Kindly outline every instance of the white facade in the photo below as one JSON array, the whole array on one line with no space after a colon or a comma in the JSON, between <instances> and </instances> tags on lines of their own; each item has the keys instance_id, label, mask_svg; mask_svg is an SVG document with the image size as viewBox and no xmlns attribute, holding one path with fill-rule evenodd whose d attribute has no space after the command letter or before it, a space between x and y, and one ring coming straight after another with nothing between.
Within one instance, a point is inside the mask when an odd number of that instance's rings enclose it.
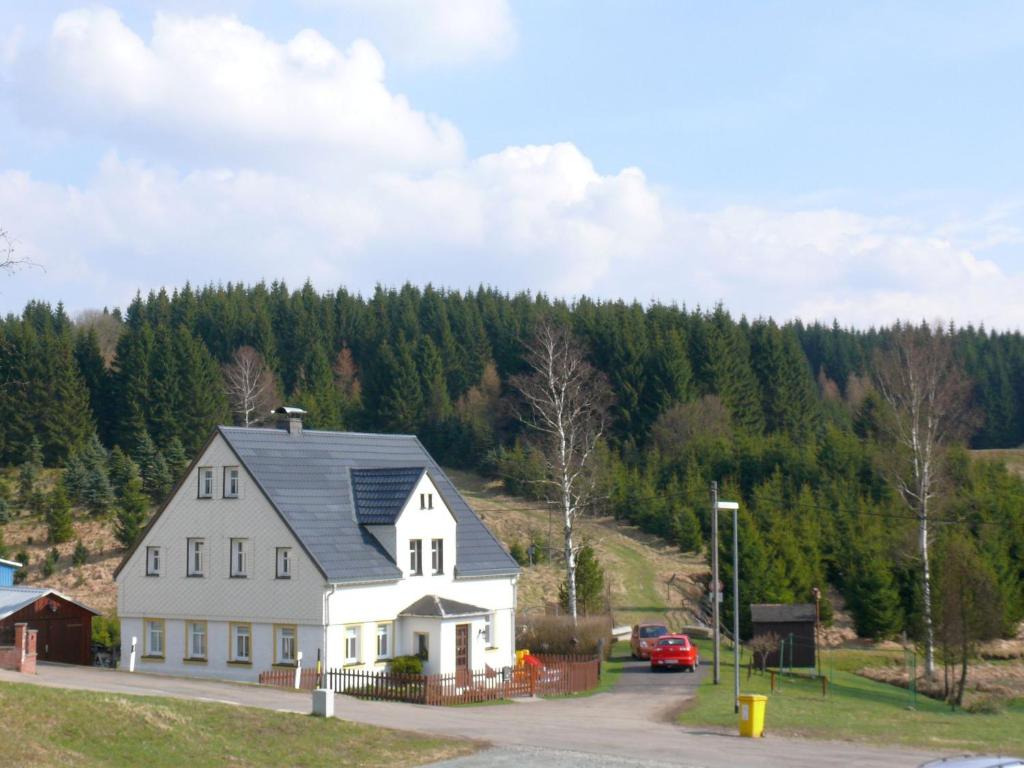
<instances>
[{"instance_id":1,"label":"white facade","mask_svg":"<svg viewBox=\"0 0 1024 768\"><path fill-rule=\"evenodd\" d=\"M136 637L136 670L248 680L275 666L295 666L287 650L301 650L303 667L313 667L319 654L327 668L383 669L390 657L418 652L417 632L427 635L425 671L447 673L455 671L456 624L469 624L469 669L499 668L514 664L515 576L455 579L457 525L429 477L424 473L394 526L368 526L403 571L398 581L361 584L330 584L220 434L216 435L118 573L118 611L121 621L123 668ZM441 619L398 616L403 609L428 594L485 609L473 615ZM415 572L409 542L421 541L419 571ZM287 579L282 572L281 551L287 550ZM237 467L237 497L230 497L234 487ZM439 549L440 563L431 557Z\"/></svg>"}]
</instances>

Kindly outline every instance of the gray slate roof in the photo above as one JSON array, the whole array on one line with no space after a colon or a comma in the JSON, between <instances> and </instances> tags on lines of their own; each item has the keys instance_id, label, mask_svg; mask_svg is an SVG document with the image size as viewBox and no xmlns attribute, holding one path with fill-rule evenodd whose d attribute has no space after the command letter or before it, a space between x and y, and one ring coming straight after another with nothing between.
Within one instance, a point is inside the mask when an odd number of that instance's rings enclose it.
<instances>
[{"instance_id":1,"label":"gray slate roof","mask_svg":"<svg viewBox=\"0 0 1024 768\"><path fill-rule=\"evenodd\" d=\"M433 595L426 595L415 602L400 612L398 616L419 617L446 618L479 615L489 613L488 609L486 609Z\"/></svg>"},{"instance_id":2,"label":"gray slate roof","mask_svg":"<svg viewBox=\"0 0 1024 768\"><path fill-rule=\"evenodd\" d=\"M393 525L404 507L409 497L425 470L421 465L420 467L402 468L351 469L350 472L357 523L364 525L372 525L376 524Z\"/></svg>"},{"instance_id":3,"label":"gray slate roof","mask_svg":"<svg viewBox=\"0 0 1024 768\"><path fill-rule=\"evenodd\" d=\"M0 587L0 620L5 618L47 595L52 594L98 615L98 612L50 588L12 587Z\"/></svg>"},{"instance_id":4,"label":"gray slate roof","mask_svg":"<svg viewBox=\"0 0 1024 768\"><path fill-rule=\"evenodd\" d=\"M767 623L814 622L816 616L814 603L805 603L803 604L751 604L751 615L753 623Z\"/></svg>"},{"instance_id":5,"label":"gray slate roof","mask_svg":"<svg viewBox=\"0 0 1024 768\"><path fill-rule=\"evenodd\" d=\"M398 580L402 573L376 539L357 522L349 469L405 469L413 467L425 468L456 521L456 578L517 574L518 566L475 514L415 436L332 432L304 429L299 435L291 435L286 430L221 427L217 428L331 583Z\"/></svg>"}]
</instances>

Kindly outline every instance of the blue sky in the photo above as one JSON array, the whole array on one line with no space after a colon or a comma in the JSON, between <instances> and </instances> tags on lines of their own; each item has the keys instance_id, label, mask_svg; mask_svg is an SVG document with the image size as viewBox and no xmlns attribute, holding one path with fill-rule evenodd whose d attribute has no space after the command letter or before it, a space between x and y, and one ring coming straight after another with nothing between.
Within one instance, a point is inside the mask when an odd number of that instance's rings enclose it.
<instances>
[{"instance_id":1,"label":"blue sky","mask_svg":"<svg viewBox=\"0 0 1024 768\"><path fill-rule=\"evenodd\" d=\"M125 303L136 290L213 281L275 279L368 291L375 283L426 282L460 288L486 283L507 289L705 305L721 300L736 314L815 318L862 326L909 316L1018 329L1024 322L1024 219L1021 68L1024 58L1024 7L1018 3L735 3L458 0L298 0L294 3L146 1L120 4L12 3L0 8L0 222L22 255L41 265L0 281L0 310L17 311L28 297L65 302L72 310Z\"/></svg>"}]
</instances>

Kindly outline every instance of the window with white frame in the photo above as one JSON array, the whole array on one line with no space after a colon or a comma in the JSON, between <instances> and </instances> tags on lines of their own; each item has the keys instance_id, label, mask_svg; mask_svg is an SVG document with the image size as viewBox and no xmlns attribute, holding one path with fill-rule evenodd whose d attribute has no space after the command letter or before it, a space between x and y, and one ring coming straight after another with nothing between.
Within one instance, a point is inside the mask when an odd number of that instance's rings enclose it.
<instances>
[{"instance_id":1,"label":"window with white frame","mask_svg":"<svg viewBox=\"0 0 1024 768\"><path fill-rule=\"evenodd\" d=\"M409 541L410 563L409 571L411 575L422 575L422 540L415 539Z\"/></svg>"},{"instance_id":2,"label":"window with white frame","mask_svg":"<svg viewBox=\"0 0 1024 768\"><path fill-rule=\"evenodd\" d=\"M159 576L161 565L161 551L159 546L148 546L146 549L146 576Z\"/></svg>"},{"instance_id":3,"label":"window with white frame","mask_svg":"<svg viewBox=\"0 0 1024 768\"><path fill-rule=\"evenodd\" d=\"M485 616L484 633L484 639L486 647L490 648L495 646L495 613L490 613Z\"/></svg>"},{"instance_id":4,"label":"window with white frame","mask_svg":"<svg viewBox=\"0 0 1024 768\"><path fill-rule=\"evenodd\" d=\"M156 657L163 658L165 653L164 648L164 637L165 627L163 619L145 619L145 626L143 656Z\"/></svg>"},{"instance_id":5,"label":"window with white frame","mask_svg":"<svg viewBox=\"0 0 1024 768\"><path fill-rule=\"evenodd\" d=\"M187 575L191 577L202 577L204 574L205 562L205 540L200 538L189 538L187 541Z\"/></svg>"},{"instance_id":6,"label":"window with white frame","mask_svg":"<svg viewBox=\"0 0 1024 768\"><path fill-rule=\"evenodd\" d=\"M345 634L345 652L344 659L346 664L352 664L359 663L360 659L360 627L356 626L346 627Z\"/></svg>"},{"instance_id":7,"label":"window with white frame","mask_svg":"<svg viewBox=\"0 0 1024 768\"><path fill-rule=\"evenodd\" d=\"M229 466L224 468L223 496L226 498L239 498L240 494L240 472L239 467L233 467Z\"/></svg>"},{"instance_id":8,"label":"window with white frame","mask_svg":"<svg viewBox=\"0 0 1024 768\"><path fill-rule=\"evenodd\" d=\"M251 662L251 625L246 623L244 624L231 624L231 660L237 662Z\"/></svg>"},{"instance_id":9,"label":"window with white frame","mask_svg":"<svg viewBox=\"0 0 1024 768\"><path fill-rule=\"evenodd\" d=\"M234 538L230 540L230 575L234 578L244 578L248 576L247 547L247 539Z\"/></svg>"},{"instance_id":10,"label":"window with white frame","mask_svg":"<svg viewBox=\"0 0 1024 768\"><path fill-rule=\"evenodd\" d=\"M297 637L297 628L294 626L275 626L275 632L276 636L275 641L275 654L276 658L275 663L284 664L295 664L297 657L296 653Z\"/></svg>"},{"instance_id":11,"label":"window with white frame","mask_svg":"<svg viewBox=\"0 0 1024 768\"><path fill-rule=\"evenodd\" d=\"M207 623L204 621L186 621L186 659L205 660L207 656Z\"/></svg>"},{"instance_id":12,"label":"window with white frame","mask_svg":"<svg viewBox=\"0 0 1024 768\"><path fill-rule=\"evenodd\" d=\"M198 493L198 498L212 498L214 490L214 471L212 467L200 467L198 471L199 484Z\"/></svg>"},{"instance_id":13,"label":"window with white frame","mask_svg":"<svg viewBox=\"0 0 1024 768\"><path fill-rule=\"evenodd\" d=\"M388 622L377 624L377 636L376 641L377 649L377 659L383 659L391 658L392 653L392 645L391 641L393 624Z\"/></svg>"},{"instance_id":14,"label":"window with white frame","mask_svg":"<svg viewBox=\"0 0 1024 768\"><path fill-rule=\"evenodd\" d=\"M280 547L276 549L276 578L281 579L290 579L292 572L292 563L291 548L287 547Z\"/></svg>"},{"instance_id":15,"label":"window with white frame","mask_svg":"<svg viewBox=\"0 0 1024 768\"><path fill-rule=\"evenodd\" d=\"M432 575L439 575L444 573L444 558L443 539L433 539L431 543Z\"/></svg>"}]
</instances>

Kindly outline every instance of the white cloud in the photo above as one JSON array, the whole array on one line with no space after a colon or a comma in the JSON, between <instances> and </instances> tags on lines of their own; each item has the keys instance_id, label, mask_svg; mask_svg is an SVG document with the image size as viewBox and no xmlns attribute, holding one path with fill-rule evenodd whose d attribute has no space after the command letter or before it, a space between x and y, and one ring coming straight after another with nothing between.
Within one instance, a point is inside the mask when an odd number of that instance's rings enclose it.
<instances>
[{"instance_id":1,"label":"white cloud","mask_svg":"<svg viewBox=\"0 0 1024 768\"><path fill-rule=\"evenodd\" d=\"M285 278L294 286L311 277L322 290L344 284L356 290L408 281L464 288L486 283L503 289L710 305L721 299L734 312L867 324L938 316L1005 327L1024 327L1024 276L1006 271L970 243L985 242L986 221L928 227L912 220L809 206L794 211L742 205L695 212L674 202L636 167L604 173L573 143L513 147L468 160L456 127L425 115L385 88L382 57L366 42L341 51L310 29L281 44L232 18L157 17L149 42L136 35L113 11L98 9L60 15L45 51L19 53L15 87L24 99L34 87L36 119L47 113L67 130L101 135L125 149L107 151L92 177L72 185L43 181L23 171L0 171L0 223L17 239L20 254L47 267L45 273L29 269L0 284L2 309L16 312L28 298L63 299L71 309L125 303L139 289L197 283ZM1013 241L1005 215L997 215L997 242ZM180 144L185 161L164 149L165 144Z\"/></svg>"},{"instance_id":2,"label":"white cloud","mask_svg":"<svg viewBox=\"0 0 1024 768\"><path fill-rule=\"evenodd\" d=\"M437 65L458 65L481 59L496 59L506 56L515 48L517 41L516 25L507 0L310 0L313 4L337 7L370 26L390 55L418 66Z\"/></svg>"},{"instance_id":3,"label":"white cloud","mask_svg":"<svg viewBox=\"0 0 1024 768\"><path fill-rule=\"evenodd\" d=\"M239 161L284 166L301 163L353 170L368 168L431 169L461 162L464 153L461 135L451 123L413 109L404 97L390 92L384 83L384 61L371 43L360 39L342 52L314 30L305 29L283 44L231 17L188 18L158 14L148 43L127 26L113 9L99 8L71 11L57 16L42 62L27 57L20 66L20 101L37 117L88 132L144 143L148 148L184 144L194 150Z\"/></svg>"}]
</instances>

